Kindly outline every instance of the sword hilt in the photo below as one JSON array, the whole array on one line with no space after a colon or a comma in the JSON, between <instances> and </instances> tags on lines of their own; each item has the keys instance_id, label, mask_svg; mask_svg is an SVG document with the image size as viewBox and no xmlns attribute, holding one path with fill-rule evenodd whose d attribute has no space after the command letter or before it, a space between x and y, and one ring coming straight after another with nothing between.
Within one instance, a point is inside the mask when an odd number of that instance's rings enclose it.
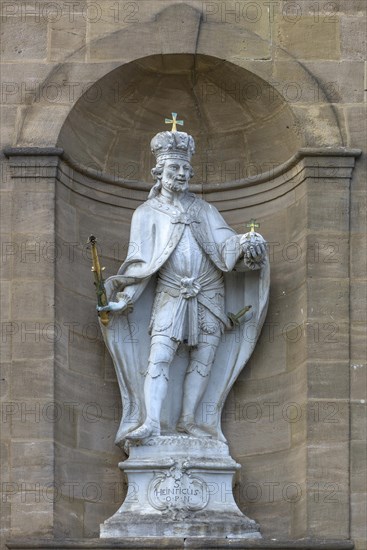
<instances>
[{"instance_id":1,"label":"sword hilt","mask_svg":"<svg viewBox=\"0 0 367 550\"><path fill-rule=\"evenodd\" d=\"M227 313L227 317L228 317L232 326L239 326L240 324L240 319L253 307L250 305L246 306L240 310L237 314L231 313L232 312Z\"/></svg>"}]
</instances>

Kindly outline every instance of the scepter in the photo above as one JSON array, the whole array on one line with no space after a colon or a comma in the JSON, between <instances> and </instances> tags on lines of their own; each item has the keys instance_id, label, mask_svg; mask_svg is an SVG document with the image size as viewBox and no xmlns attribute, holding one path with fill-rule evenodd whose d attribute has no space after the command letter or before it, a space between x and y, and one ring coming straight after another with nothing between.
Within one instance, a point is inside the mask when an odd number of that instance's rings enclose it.
<instances>
[{"instance_id":1,"label":"scepter","mask_svg":"<svg viewBox=\"0 0 367 550\"><path fill-rule=\"evenodd\" d=\"M95 236L91 235L88 240L88 242L91 246L92 258L93 264L91 270L94 274L95 279L94 284L96 288L97 299L97 303L99 307L107 306L108 301L104 284L104 281L102 273L105 268L100 266ZM103 325L107 326L109 322L109 316L107 311L99 311L98 314Z\"/></svg>"}]
</instances>

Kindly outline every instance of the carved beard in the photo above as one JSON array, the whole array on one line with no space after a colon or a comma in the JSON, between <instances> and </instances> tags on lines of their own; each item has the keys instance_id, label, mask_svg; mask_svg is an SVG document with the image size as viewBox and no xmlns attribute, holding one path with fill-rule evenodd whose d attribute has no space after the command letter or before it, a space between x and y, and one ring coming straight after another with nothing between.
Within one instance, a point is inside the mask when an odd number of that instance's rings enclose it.
<instances>
[{"instance_id":1,"label":"carved beard","mask_svg":"<svg viewBox=\"0 0 367 550\"><path fill-rule=\"evenodd\" d=\"M166 181L162 182L162 186L171 191L178 193L182 193L186 191L187 191L189 186L187 181L184 183L180 183L173 179L174 180Z\"/></svg>"}]
</instances>

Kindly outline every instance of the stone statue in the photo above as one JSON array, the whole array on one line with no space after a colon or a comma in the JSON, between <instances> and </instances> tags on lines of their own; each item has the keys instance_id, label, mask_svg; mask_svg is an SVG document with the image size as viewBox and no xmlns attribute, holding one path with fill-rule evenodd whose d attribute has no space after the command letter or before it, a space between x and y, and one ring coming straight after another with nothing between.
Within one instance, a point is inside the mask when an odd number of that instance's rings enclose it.
<instances>
[{"instance_id":1,"label":"stone statue","mask_svg":"<svg viewBox=\"0 0 367 550\"><path fill-rule=\"evenodd\" d=\"M118 466L127 473L129 492L120 509L101 525L100 537L143 536L212 536L260 538L259 526L240 512L233 498L232 487L233 475L240 466L231 458L221 427L221 413L227 394L255 347L266 313L269 291L269 264L265 240L252 227L250 232L238 236L214 207L189 191L189 181L193 174L191 159L195 149L194 139L185 132L177 132L175 115L173 130L159 133L152 139L151 148L157 161L152 173L155 183L146 202L137 208L132 218L130 238L131 250L117 275L106 280L103 303L98 307L104 339L114 362L123 404L122 418L116 439L130 457ZM237 315L226 313L240 309Z\"/></svg>"},{"instance_id":2,"label":"stone statue","mask_svg":"<svg viewBox=\"0 0 367 550\"><path fill-rule=\"evenodd\" d=\"M261 235L253 231L239 236L231 229L213 206L189 192L189 180L194 175L190 162L195 150L194 139L185 132L167 131L159 133L152 139L151 148L158 162L152 172L155 183L146 202L136 210L132 219L130 242L133 250L121 267L117 276L111 277L105 282L109 303L98 310L111 312L111 329L103 327L104 336L114 361L119 380L122 384L123 406L127 393L134 394L128 397L129 406L139 414L145 409L141 425L135 428L134 422L122 423L117 439L139 440L162 433L161 412L166 399L175 356L179 349L186 348L188 359L183 380L172 388L171 397L181 408L176 424L171 426L175 431L199 437L223 436L214 433L209 423L196 421L195 417L208 385L219 345L227 340L225 331L234 328L225 312L225 284L223 273L243 271L264 275L268 268L266 244ZM122 342L117 338L116 316L127 316L131 320L131 312L138 301L144 302L145 322L139 318L139 342ZM242 300L249 299L252 309L250 317L256 323L255 330L259 334L267 302L267 281L256 285L256 296L238 289L238 297L234 302L234 307L243 306ZM154 296L152 308L144 291L154 278ZM233 381L231 376L229 382L224 375L221 384L224 392ZM144 380L144 399L136 393ZM224 405L210 400L207 409ZM254 341L242 341L243 347L252 348ZM150 335L149 354L146 340L143 331ZM144 347L138 361L138 353L132 348ZM137 374L141 377L140 383L135 382ZM226 369L221 366L223 375Z\"/></svg>"}]
</instances>

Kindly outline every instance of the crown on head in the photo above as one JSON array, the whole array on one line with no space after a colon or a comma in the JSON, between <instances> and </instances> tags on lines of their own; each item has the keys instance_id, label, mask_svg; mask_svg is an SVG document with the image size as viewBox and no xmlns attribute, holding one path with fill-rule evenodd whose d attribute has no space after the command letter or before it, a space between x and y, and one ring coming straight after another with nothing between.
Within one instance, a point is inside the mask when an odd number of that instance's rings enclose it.
<instances>
[{"instance_id":1,"label":"crown on head","mask_svg":"<svg viewBox=\"0 0 367 550\"><path fill-rule=\"evenodd\" d=\"M157 134L151 141L151 150L158 161L173 157L177 158L181 158L190 162L192 156L195 152L195 143L193 137L184 132L173 131L165 131Z\"/></svg>"}]
</instances>

